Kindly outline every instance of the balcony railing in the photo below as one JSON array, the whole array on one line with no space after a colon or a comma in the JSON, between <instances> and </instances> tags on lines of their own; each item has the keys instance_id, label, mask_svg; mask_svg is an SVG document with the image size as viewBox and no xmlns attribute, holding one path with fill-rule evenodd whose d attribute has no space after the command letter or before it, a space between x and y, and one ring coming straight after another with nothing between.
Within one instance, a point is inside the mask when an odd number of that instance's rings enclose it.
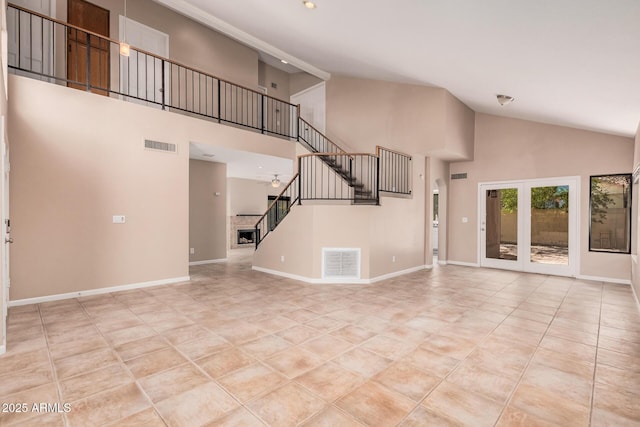
<instances>
[{"instance_id":1,"label":"balcony railing","mask_svg":"<svg viewBox=\"0 0 640 427\"><path fill-rule=\"evenodd\" d=\"M298 113L296 105L266 95L258 91L224 80L205 72L133 47L128 56L120 55L120 42L11 4L7 11L7 25L9 36L8 65L12 72L71 87L177 112L193 115L285 138L297 138Z\"/></svg>"},{"instance_id":2,"label":"balcony railing","mask_svg":"<svg viewBox=\"0 0 640 427\"><path fill-rule=\"evenodd\" d=\"M376 150L376 154L380 161L380 191L389 193L393 193L406 195L410 195L412 191L412 157L406 154L383 147L377 145Z\"/></svg>"},{"instance_id":3,"label":"balcony railing","mask_svg":"<svg viewBox=\"0 0 640 427\"><path fill-rule=\"evenodd\" d=\"M360 154L348 153L299 116L300 109L291 103L268 96L258 91L224 80L202 71L130 46L127 57L120 54L120 42L14 5L9 5L7 13L8 49L8 65L11 72L62 85L132 102L203 118L267 134L296 139L310 150L311 154L298 157L298 172L256 224L256 247L286 217L293 205L309 200L349 201L354 204L379 204L380 191L411 195L411 156L378 146L375 154Z\"/></svg>"}]
</instances>

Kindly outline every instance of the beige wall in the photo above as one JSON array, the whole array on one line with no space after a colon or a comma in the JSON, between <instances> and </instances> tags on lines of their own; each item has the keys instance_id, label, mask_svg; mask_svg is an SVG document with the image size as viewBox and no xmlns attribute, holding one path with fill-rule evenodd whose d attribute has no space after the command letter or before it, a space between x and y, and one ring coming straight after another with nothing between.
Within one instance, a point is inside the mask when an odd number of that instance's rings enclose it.
<instances>
[{"instance_id":1,"label":"beige wall","mask_svg":"<svg viewBox=\"0 0 640 427\"><path fill-rule=\"evenodd\" d=\"M239 178L228 178L227 183L229 206L228 211L228 215L232 216L240 214L257 214L261 215L266 212L268 205L268 195L277 195L282 188L273 188L268 182Z\"/></svg>"},{"instance_id":2,"label":"beige wall","mask_svg":"<svg viewBox=\"0 0 640 427\"><path fill-rule=\"evenodd\" d=\"M441 152L435 152L431 154L435 157L454 160L473 160L475 126L475 112L468 107L456 98L450 92L445 92L444 106L445 110L445 144Z\"/></svg>"},{"instance_id":3,"label":"beige wall","mask_svg":"<svg viewBox=\"0 0 640 427\"><path fill-rule=\"evenodd\" d=\"M638 261L638 257L640 245L640 182L634 182L632 200L633 205L632 214L632 233L634 233L634 237L632 240L632 283L635 293L637 299L640 299L640 266ZM634 153L634 170L640 167L640 123L635 136Z\"/></svg>"},{"instance_id":4,"label":"beige wall","mask_svg":"<svg viewBox=\"0 0 640 427\"><path fill-rule=\"evenodd\" d=\"M444 107L445 93L444 89L355 78L334 75L326 84L326 126L328 136L340 145L344 145L357 152L374 152L375 146L379 145L411 154L425 154L444 147L445 112Z\"/></svg>"},{"instance_id":5,"label":"beige wall","mask_svg":"<svg viewBox=\"0 0 640 427\"><path fill-rule=\"evenodd\" d=\"M4 326L5 319L4 314L5 304L4 283L2 282L3 274L3 264L1 256L0 259L0 348L5 344L6 338L4 335L5 324ZM4 67L0 65L0 115L4 120L5 126L8 125L6 120L7 110L7 94L5 90L4 79ZM4 200L4 188L0 187L0 213L4 207L3 202ZM4 9L0 12L0 19L5 19L5 14ZM0 54L6 59L6 54L0 50ZM9 246L4 243L4 250L8 250ZM5 139L5 143L9 145L8 139ZM5 227L5 224L0 224L0 227ZM6 129L4 129L5 137L7 134ZM0 238L2 237L2 233L0 233ZM2 353L1 348L0 353Z\"/></svg>"},{"instance_id":6,"label":"beige wall","mask_svg":"<svg viewBox=\"0 0 640 427\"><path fill-rule=\"evenodd\" d=\"M476 113L474 161L451 163L450 174L468 172L468 179L449 181L449 260L470 263L478 263L478 210L477 201L478 183L482 182L567 176L581 176L579 221L580 225L580 275L629 280L630 262L629 255L588 252L589 214L589 175L629 172L632 167L633 139L575 129ZM463 217L468 218L468 223L461 222Z\"/></svg>"},{"instance_id":7,"label":"beige wall","mask_svg":"<svg viewBox=\"0 0 640 427\"><path fill-rule=\"evenodd\" d=\"M289 96L296 94L317 84L322 82L323 80L305 72L300 72L296 73L289 74L289 89L290 91Z\"/></svg>"},{"instance_id":8,"label":"beige wall","mask_svg":"<svg viewBox=\"0 0 640 427\"><path fill-rule=\"evenodd\" d=\"M260 61L258 64L258 81L259 85L267 88L267 95L284 101L289 102L289 73L276 68ZM273 89L272 84L275 84L277 87Z\"/></svg>"},{"instance_id":9,"label":"beige wall","mask_svg":"<svg viewBox=\"0 0 640 427\"><path fill-rule=\"evenodd\" d=\"M12 149L12 180L11 184L12 228L16 242L11 249L12 285L10 299L14 300L188 276L189 229L188 225L189 143L195 142L289 158L294 157L295 143L227 126L116 100L12 75L10 79L11 95L9 107L10 139L19 142ZM178 154L159 153L142 149L145 138L178 144ZM126 224L112 224L112 215L126 215Z\"/></svg>"},{"instance_id":10,"label":"beige wall","mask_svg":"<svg viewBox=\"0 0 640 427\"><path fill-rule=\"evenodd\" d=\"M371 152L378 145L413 154L427 155L445 160L471 159L473 154L474 112L444 89L339 76L335 76L327 82L326 94L327 112L327 135L340 145L349 146L352 150Z\"/></svg>"},{"instance_id":11,"label":"beige wall","mask_svg":"<svg viewBox=\"0 0 640 427\"><path fill-rule=\"evenodd\" d=\"M169 49L170 59L209 73L221 78L257 90L258 78L258 54L250 48L150 0L127 1L127 17L165 33L169 35ZM118 15L124 15L124 0L92 0L91 2L106 9L110 10L110 24L111 38L119 40ZM66 20L67 14L67 0L58 0L56 4L58 19Z\"/></svg>"},{"instance_id":12,"label":"beige wall","mask_svg":"<svg viewBox=\"0 0 640 427\"><path fill-rule=\"evenodd\" d=\"M323 247L343 248L362 248L361 259L361 279L369 279L413 268L424 266L425 206L423 194L425 193L425 181L419 178L420 174L425 174L424 158L414 159L414 198L381 197L381 206L317 205L307 203L300 206L294 206L285 220L265 238L254 255L253 265L259 267L308 278L321 279L321 256ZM281 261L282 255L286 261Z\"/></svg>"},{"instance_id":13,"label":"beige wall","mask_svg":"<svg viewBox=\"0 0 640 427\"><path fill-rule=\"evenodd\" d=\"M190 159L189 164L189 248L193 249L195 253L189 255L189 262L216 260L226 258L227 242L227 229L226 200L228 196L226 186L226 164Z\"/></svg>"}]
</instances>

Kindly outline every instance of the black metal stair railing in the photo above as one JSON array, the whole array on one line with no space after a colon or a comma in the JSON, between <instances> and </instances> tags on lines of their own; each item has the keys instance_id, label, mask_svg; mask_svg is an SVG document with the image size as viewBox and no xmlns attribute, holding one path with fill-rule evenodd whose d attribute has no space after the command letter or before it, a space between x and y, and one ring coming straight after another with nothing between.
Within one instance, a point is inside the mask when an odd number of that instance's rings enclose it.
<instances>
[{"instance_id":1,"label":"black metal stair railing","mask_svg":"<svg viewBox=\"0 0 640 427\"><path fill-rule=\"evenodd\" d=\"M412 195L412 157L407 154L403 153L383 147L377 145L376 150L376 155L380 161L380 191L390 193L408 195Z\"/></svg>"},{"instance_id":2,"label":"black metal stair railing","mask_svg":"<svg viewBox=\"0 0 640 427\"><path fill-rule=\"evenodd\" d=\"M411 156L378 146L375 154L349 154L301 117L299 107L249 88L221 79L210 74L131 46L127 57L120 54L120 42L9 3L7 11L8 52L8 65L10 72L127 101L212 120L222 123L285 138L294 138L310 150L311 154L298 157L298 172L256 224L256 247L286 216L294 204L307 200L324 200L349 201L354 204L379 204L379 191L411 194Z\"/></svg>"},{"instance_id":3,"label":"black metal stair railing","mask_svg":"<svg viewBox=\"0 0 640 427\"><path fill-rule=\"evenodd\" d=\"M300 192L299 184L300 184L299 176L297 173L284 188L276 198L269 206L266 211L257 222L255 226L255 246L257 248L264 238L279 225L282 220L287 216L293 205L299 202Z\"/></svg>"},{"instance_id":4,"label":"black metal stair railing","mask_svg":"<svg viewBox=\"0 0 640 427\"><path fill-rule=\"evenodd\" d=\"M379 166L378 159L375 155L366 153L312 153L298 157L298 166L300 185L300 193L299 204L304 200L318 200L349 201L355 204L379 204L379 176L378 172Z\"/></svg>"},{"instance_id":5,"label":"black metal stair railing","mask_svg":"<svg viewBox=\"0 0 640 427\"><path fill-rule=\"evenodd\" d=\"M10 4L7 9L8 49L8 66L11 72L104 95L212 120L264 133L287 138L297 138L298 113L297 106L243 86L221 79L210 74L131 46L129 50L129 56L120 55L120 42L46 16Z\"/></svg>"}]
</instances>

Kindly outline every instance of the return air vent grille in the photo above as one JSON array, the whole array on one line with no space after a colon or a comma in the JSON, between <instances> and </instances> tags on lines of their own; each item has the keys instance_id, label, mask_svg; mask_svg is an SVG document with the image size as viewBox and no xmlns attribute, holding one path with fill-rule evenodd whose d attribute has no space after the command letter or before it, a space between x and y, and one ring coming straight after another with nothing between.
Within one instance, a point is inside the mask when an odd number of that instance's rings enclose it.
<instances>
[{"instance_id":1,"label":"return air vent grille","mask_svg":"<svg viewBox=\"0 0 640 427\"><path fill-rule=\"evenodd\" d=\"M452 180L463 179L467 179L467 173L457 173L455 174L451 174L451 178Z\"/></svg>"},{"instance_id":2,"label":"return air vent grille","mask_svg":"<svg viewBox=\"0 0 640 427\"><path fill-rule=\"evenodd\" d=\"M323 269L322 267L323 278L330 279L360 279L360 249L340 248L323 248L322 252L323 260Z\"/></svg>"},{"instance_id":3,"label":"return air vent grille","mask_svg":"<svg viewBox=\"0 0 640 427\"><path fill-rule=\"evenodd\" d=\"M175 144L156 141L150 140L145 139L144 143L146 149L148 149L173 153L177 153L177 145Z\"/></svg>"}]
</instances>

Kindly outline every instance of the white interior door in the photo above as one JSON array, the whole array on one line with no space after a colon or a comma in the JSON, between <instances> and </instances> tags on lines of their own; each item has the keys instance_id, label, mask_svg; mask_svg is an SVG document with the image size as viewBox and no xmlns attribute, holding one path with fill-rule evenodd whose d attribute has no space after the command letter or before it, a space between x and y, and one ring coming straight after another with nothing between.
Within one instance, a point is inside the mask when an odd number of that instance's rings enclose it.
<instances>
[{"instance_id":1,"label":"white interior door","mask_svg":"<svg viewBox=\"0 0 640 427\"><path fill-rule=\"evenodd\" d=\"M575 276L578 271L578 243L579 177L558 178L483 184L479 185L480 227L480 262L482 266L564 276Z\"/></svg>"},{"instance_id":2,"label":"white interior door","mask_svg":"<svg viewBox=\"0 0 640 427\"><path fill-rule=\"evenodd\" d=\"M2 192L2 210L1 214L2 228L1 237L2 241L1 260L2 274L1 278L2 296L0 303L2 316L2 342L0 342L0 354L6 347L6 331L9 296L10 281L9 262L10 242L12 242L10 234L9 207L9 173L10 169L8 144L6 142L5 115L1 117L0 124L0 148L2 152L0 169Z\"/></svg>"},{"instance_id":3,"label":"white interior door","mask_svg":"<svg viewBox=\"0 0 640 427\"><path fill-rule=\"evenodd\" d=\"M149 55L139 54L132 49L129 57L120 57L120 64L121 77L120 86L120 91L133 97L130 101L147 104L145 100L153 101L157 107L161 108L163 85L165 89L165 103L169 104L169 72L169 65L165 64L164 86L162 82L162 62ZM119 16L120 40L126 41L130 46L165 58L169 57L169 35L133 20Z\"/></svg>"},{"instance_id":4,"label":"white interior door","mask_svg":"<svg viewBox=\"0 0 640 427\"><path fill-rule=\"evenodd\" d=\"M302 118L308 122L319 131L324 134L326 125L326 104L325 83L323 82L290 96L290 102L295 105L300 105L300 114Z\"/></svg>"}]
</instances>

